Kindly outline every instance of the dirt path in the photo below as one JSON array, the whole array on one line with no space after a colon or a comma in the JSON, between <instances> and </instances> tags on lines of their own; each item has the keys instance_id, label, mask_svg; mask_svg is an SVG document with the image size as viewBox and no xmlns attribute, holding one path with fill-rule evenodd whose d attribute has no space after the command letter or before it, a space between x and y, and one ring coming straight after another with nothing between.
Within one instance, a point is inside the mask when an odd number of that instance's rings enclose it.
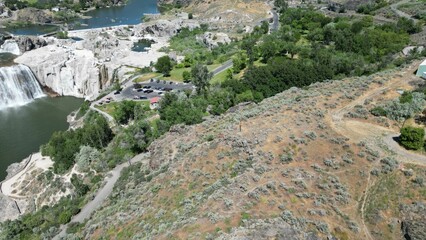
<instances>
[{"instance_id":1,"label":"dirt path","mask_svg":"<svg viewBox=\"0 0 426 240\"><path fill-rule=\"evenodd\" d=\"M426 156L420 155L406 150L400 146L394 139L395 137L399 136L399 132L394 131L394 130L370 123L363 122L352 119L347 119L343 116L358 105L363 105L367 99L371 99L379 95L388 90L397 88L406 84L407 79L411 79L412 73L417 66L416 62L403 72L402 76L396 76L380 87L372 89L366 92L358 98L332 111L326 118L331 128L336 132L356 142L366 139L373 139L382 136L382 140L385 145L398 156L398 160L404 162L417 164L426 166ZM362 199L360 211L361 211L361 219L366 239L374 239L371 234L365 222L365 209L370 189L373 185L370 170L368 174L367 182Z\"/></svg>"},{"instance_id":2,"label":"dirt path","mask_svg":"<svg viewBox=\"0 0 426 240\"><path fill-rule=\"evenodd\" d=\"M107 178L106 183L96 194L93 200L89 202L81 209L80 213L74 216L70 222L71 223L81 223L88 219L96 209L100 207L105 200L112 192L114 186L120 176L121 172L125 167L129 166L129 162L125 162L115 167L112 171L107 174L112 176ZM68 227L68 224L60 226L61 232L52 239L57 240L61 239L66 236L66 231ZM136 156L130 160L131 164L139 162L143 162L144 156L147 154L143 153Z\"/></svg>"},{"instance_id":3,"label":"dirt path","mask_svg":"<svg viewBox=\"0 0 426 240\"><path fill-rule=\"evenodd\" d=\"M392 129L369 123L358 121L355 119L345 119L344 115L353 109L356 105L363 105L367 99L371 99L379 95L388 90L393 89L406 84L407 79L410 79L417 66L417 61L404 71L401 76L394 77L382 86L378 88L371 89L353 101L334 110L328 115L327 120L333 130L342 135L356 142L365 139L370 139L379 136L383 136L383 141L388 147L392 151L399 156L401 161L415 164L426 165L426 156L425 156L408 151L401 147L395 142L394 137L399 136L399 133Z\"/></svg>"},{"instance_id":4,"label":"dirt path","mask_svg":"<svg viewBox=\"0 0 426 240\"><path fill-rule=\"evenodd\" d=\"M391 10L400 17L402 17L413 20L415 22L419 21L418 20L414 18L410 15L398 9L399 6L410 2L410 0L405 0L398 2L391 5L390 6Z\"/></svg>"}]
</instances>

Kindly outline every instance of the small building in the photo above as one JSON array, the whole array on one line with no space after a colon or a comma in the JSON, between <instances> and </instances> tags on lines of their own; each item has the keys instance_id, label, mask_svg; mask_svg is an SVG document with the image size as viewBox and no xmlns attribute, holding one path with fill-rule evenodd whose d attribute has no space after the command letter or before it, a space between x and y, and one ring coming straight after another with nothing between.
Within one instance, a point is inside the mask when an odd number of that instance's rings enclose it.
<instances>
[{"instance_id":1,"label":"small building","mask_svg":"<svg viewBox=\"0 0 426 240\"><path fill-rule=\"evenodd\" d=\"M426 58L419 66L417 71L416 76L422 77L422 78L426 79Z\"/></svg>"},{"instance_id":2,"label":"small building","mask_svg":"<svg viewBox=\"0 0 426 240\"><path fill-rule=\"evenodd\" d=\"M154 97L150 99L150 108L153 109L157 109L159 106L160 97Z\"/></svg>"}]
</instances>

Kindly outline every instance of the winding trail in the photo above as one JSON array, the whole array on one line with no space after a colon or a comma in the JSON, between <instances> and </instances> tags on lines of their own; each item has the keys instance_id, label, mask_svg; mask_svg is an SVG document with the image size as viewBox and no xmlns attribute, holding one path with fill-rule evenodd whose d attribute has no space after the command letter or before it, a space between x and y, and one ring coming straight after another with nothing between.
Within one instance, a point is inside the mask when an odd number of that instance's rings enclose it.
<instances>
[{"instance_id":1,"label":"winding trail","mask_svg":"<svg viewBox=\"0 0 426 240\"><path fill-rule=\"evenodd\" d=\"M100 207L105 200L112 192L113 188L115 184L119 178L122 170L126 167L131 163L132 164L139 162L142 162L143 164L147 164L147 160L143 161L146 153L141 154L137 155L130 160L130 163L128 162L123 163L117 166L106 175L110 176L106 178L106 184L97 192L93 200L87 203L81 210L78 214L73 217L70 223L81 223L88 219L96 209ZM68 227L68 224L60 226L61 232L52 239L56 240L61 239L66 236L66 231Z\"/></svg>"},{"instance_id":2,"label":"winding trail","mask_svg":"<svg viewBox=\"0 0 426 240\"><path fill-rule=\"evenodd\" d=\"M418 20L414 18L410 15L398 9L399 6L403 4L409 3L411 1L409 0L405 0L398 2L391 5L390 6L391 10L400 17L402 17L413 20L415 22L419 21Z\"/></svg>"},{"instance_id":3,"label":"winding trail","mask_svg":"<svg viewBox=\"0 0 426 240\"><path fill-rule=\"evenodd\" d=\"M399 132L375 124L358 121L355 119L347 119L343 116L357 105L362 105L367 100L377 96L388 90L397 88L406 84L407 79L410 79L413 75L412 73L417 66L417 62L414 62L409 68L405 69L402 75L394 77L381 87L372 89L366 92L361 96L345 105L339 107L328 114L326 118L329 123L331 128L336 132L356 142L360 141L364 139L369 139L380 136L382 141L388 148L390 150L396 154L401 162L416 164L426 166L426 156L408 151L400 146L394 139L399 136ZM365 222L365 209L370 189L373 185L370 170L368 174L367 182L362 199L361 208L361 218L366 239L374 239L371 234Z\"/></svg>"}]
</instances>

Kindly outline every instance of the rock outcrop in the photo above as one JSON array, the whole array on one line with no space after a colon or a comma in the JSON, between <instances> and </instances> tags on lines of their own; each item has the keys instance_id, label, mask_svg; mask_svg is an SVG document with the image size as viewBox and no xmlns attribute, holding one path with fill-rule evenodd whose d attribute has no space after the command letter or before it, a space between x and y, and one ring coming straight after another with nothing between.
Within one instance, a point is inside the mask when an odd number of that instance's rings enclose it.
<instances>
[{"instance_id":1,"label":"rock outcrop","mask_svg":"<svg viewBox=\"0 0 426 240\"><path fill-rule=\"evenodd\" d=\"M184 21L180 19L176 19L171 21L165 20L158 20L152 23L141 24L136 26L134 31L136 37L142 37L146 35L150 35L156 37L169 37L173 36L178 33L181 29L185 27L191 29L193 29L200 26L198 22L194 21Z\"/></svg>"},{"instance_id":2,"label":"rock outcrop","mask_svg":"<svg viewBox=\"0 0 426 240\"><path fill-rule=\"evenodd\" d=\"M404 239L409 240L415 240L426 239L426 205L420 202L416 202L410 205L403 205L401 208L403 215L403 220L401 223L401 229Z\"/></svg>"},{"instance_id":3,"label":"rock outcrop","mask_svg":"<svg viewBox=\"0 0 426 240\"><path fill-rule=\"evenodd\" d=\"M100 74L101 65L98 64L98 60L94 56L93 52L85 49L79 50L73 50L65 46L55 45L50 45L45 47L31 51L20 57L14 61L29 66L37 77L41 85L48 87L53 91L61 95L73 96L78 97L83 97L89 99L94 99L102 88L108 81L106 73Z\"/></svg>"},{"instance_id":4,"label":"rock outcrop","mask_svg":"<svg viewBox=\"0 0 426 240\"><path fill-rule=\"evenodd\" d=\"M18 218L20 213L16 203L12 200L4 195L5 194L0 193L0 207L2 214L0 214L0 222L2 222L6 220L13 220L17 218Z\"/></svg>"},{"instance_id":5,"label":"rock outcrop","mask_svg":"<svg viewBox=\"0 0 426 240\"><path fill-rule=\"evenodd\" d=\"M197 38L204 43L208 48L212 49L222 44L227 44L231 42L231 40L227 34L219 32L218 33L206 32L201 36Z\"/></svg>"},{"instance_id":6,"label":"rock outcrop","mask_svg":"<svg viewBox=\"0 0 426 240\"><path fill-rule=\"evenodd\" d=\"M18 11L17 14L16 20L21 22L38 23L50 23L53 21L53 17L52 13L48 10L42 10L34 8L25 8Z\"/></svg>"},{"instance_id":7,"label":"rock outcrop","mask_svg":"<svg viewBox=\"0 0 426 240\"><path fill-rule=\"evenodd\" d=\"M47 43L45 39L39 37L33 36L20 36L18 37L14 37L14 39L17 43L21 52L23 53L24 52L30 51L35 49L40 48L47 45Z\"/></svg>"},{"instance_id":8,"label":"rock outcrop","mask_svg":"<svg viewBox=\"0 0 426 240\"><path fill-rule=\"evenodd\" d=\"M8 37L2 36L0 36L0 52L4 52L11 53L15 55L20 55L25 52L33 50L47 45L47 41L42 38L34 36L21 36L13 37L12 39L4 40Z\"/></svg>"}]
</instances>

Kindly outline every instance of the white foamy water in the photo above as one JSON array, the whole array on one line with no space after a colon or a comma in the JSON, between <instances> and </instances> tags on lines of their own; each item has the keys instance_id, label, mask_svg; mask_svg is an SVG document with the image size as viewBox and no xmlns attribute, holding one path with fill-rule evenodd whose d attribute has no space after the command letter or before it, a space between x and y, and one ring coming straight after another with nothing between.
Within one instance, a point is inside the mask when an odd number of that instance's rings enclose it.
<instances>
[{"instance_id":1,"label":"white foamy water","mask_svg":"<svg viewBox=\"0 0 426 240\"><path fill-rule=\"evenodd\" d=\"M45 96L42 90L40 85L31 70L27 66L23 65L14 65L16 66L4 67L0 67L0 110L10 107L12 107L24 105L32 101L37 98Z\"/></svg>"},{"instance_id":2,"label":"white foamy water","mask_svg":"<svg viewBox=\"0 0 426 240\"><path fill-rule=\"evenodd\" d=\"M15 41L11 40L6 40L3 45L0 46L0 53L10 53L16 55L20 55L21 53L21 52L18 45Z\"/></svg>"}]
</instances>

